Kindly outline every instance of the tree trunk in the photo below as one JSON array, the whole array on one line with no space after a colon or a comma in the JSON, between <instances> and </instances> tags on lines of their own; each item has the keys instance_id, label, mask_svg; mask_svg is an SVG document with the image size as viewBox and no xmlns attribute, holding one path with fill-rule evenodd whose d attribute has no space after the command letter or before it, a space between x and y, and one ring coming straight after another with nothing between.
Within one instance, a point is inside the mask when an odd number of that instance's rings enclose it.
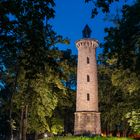
<instances>
[{"instance_id":1,"label":"tree trunk","mask_svg":"<svg viewBox=\"0 0 140 140\"><path fill-rule=\"evenodd\" d=\"M38 140L38 134L39 133L35 132L35 140Z\"/></svg>"},{"instance_id":2,"label":"tree trunk","mask_svg":"<svg viewBox=\"0 0 140 140\"><path fill-rule=\"evenodd\" d=\"M110 134L110 128L108 123L107 121L106 128L106 135L109 136Z\"/></svg>"},{"instance_id":3,"label":"tree trunk","mask_svg":"<svg viewBox=\"0 0 140 140\"><path fill-rule=\"evenodd\" d=\"M9 119L10 121L9 120L10 132L10 140L13 140L13 134L12 121L12 116L13 104L13 100L12 102L13 98L13 95L11 96L10 107Z\"/></svg>"},{"instance_id":4,"label":"tree trunk","mask_svg":"<svg viewBox=\"0 0 140 140\"><path fill-rule=\"evenodd\" d=\"M26 104L24 108L23 119L23 131L22 140L26 140L26 136L27 128L27 118L28 106Z\"/></svg>"},{"instance_id":5,"label":"tree trunk","mask_svg":"<svg viewBox=\"0 0 140 140\"><path fill-rule=\"evenodd\" d=\"M13 94L16 93L17 82L18 74L19 70L18 72L18 68L17 63L15 67L16 74L14 84L14 88L11 96L10 105L10 111L9 115L10 123L10 140L13 140L13 129L12 124L11 124L13 120L12 119L13 105Z\"/></svg>"},{"instance_id":6,"label":"tree trunk","mask_svg":"<svg viewBox=\"0 0 140 140\"><path fill-rule=\"evenodd\" d=\"M127 133L127 132L126 128L124 131L123 129L123 137L126 137Z\"/></svg>"},{"instance_id":7,"label":"tree trunk","mask_svg":"<svg viewBox=\"0 0 140 140\"><path fill-rule=\"evenodd\" d=\"M120 137L120 132L118 130L116 136L119 137Z\"/></svg>"},{"instance_id":8,"label":"tree trunk","mask_svg":"<svg viewBox=\"0 0 140 140\"><path fill-rule=\"evenodd\" d=\"M20 129L19 136L19 140L22 140L23 127L23 107L21 108L21 112L20 125Z\"/></svg>"}]
</instances>

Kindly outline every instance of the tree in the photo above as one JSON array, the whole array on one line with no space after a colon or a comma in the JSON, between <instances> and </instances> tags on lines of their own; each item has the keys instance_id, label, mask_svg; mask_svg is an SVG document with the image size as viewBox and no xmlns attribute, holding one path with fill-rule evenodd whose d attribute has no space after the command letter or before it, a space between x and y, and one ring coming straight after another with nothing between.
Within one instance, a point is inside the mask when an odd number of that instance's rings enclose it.
<instances>
[{"instance_id":1,"label":"tree","mask_svg":"<svg viewBox=\"0 0 140 140\"><path fill-rule=\"evenodd\" d=\"M1 40L0 45L0 52L2 64L6 69L2 72L2 76L4 73L7 78L8 76L8 80L3 78L2 79L5 85L9 85L9 88L11 93L9 113L9 118L11 122L14 115L13 111L13 99L16 98L17 94L20 93L20 98L22 102L18 102L17 106L21 105L20 107L22 114L27 115L29 109L30 101L31 93L39 93L38 89L31 87L34 85L35 88L38 81L39 81L42 86L40 90L42 89L44 85L40 79L41 78L46 76L46 72L52 72L49 70L53 69L53 73L58 70L58 66L56 56L58 52L53 46L55 44L59 42L63 43L68 41L62 39L62 36L58 36L52 29L52 27L48 24L48 20L54 17L54 9L53 9L55 5L54 1L41 1L37 0L33 1L13 0L14 1L7 0L9 1L2 0L0 3L0 7L2 10L0 22L0 28L1 32L0 39ZM27 117L25 117L25 123L23 127L25 129L23 134L22 139L26 139L26 135L25 137L27 126ZM60 86L60 82L58 79L54 82L58 86ZM52 109L55 107L55 99ZM13 131L11 126L11 138L12 136L12 131ZM44 91L40 94L42 95ZM40 85L37 85L39 87ZM53 88L54 84L52 87Z\"/></svg>"},{"instance_id":2,"label":"tree","mask_svg":"<svg viewBox=\"0 0 140 140\"><path fill-rule=\"evenodd\" d=\"M112 135L116 136L117 135L121 132L123 136L127 136L125 135L129 133L129 126L125 117L124 116L127 112L133 109L133 105L131 108L130 105L134 104L131 99L131 101L130 102L131 96L125 94L117 87L116 87L112 84L111 77L114 69L111 68L102 64L98 66L98 70L99 74L98 73L99 85L99 106L101 114L101 118L102 130L107 136Z\"/></svg>"},{"instance_id":3,"label":"tree","mask_svg":"<svg viewBox=\"0 0 140 140\"><path fill-rule=\"evenodd\" d=\"M139 59L140 55L139 44L140 46L139 40L140 28L139 24L140 14L139 5L140 7L139 1L136 1L138 2L131 6L124 6L122 11L123 11L122 19L119 20L119 26L115 27L113 27L104 30L109 34L105 37L105 41L103 45L103 52L104 64L112 69L113 71L111 75L111 83L118 89L127 97L123 103L124 105L126 100L126 105L129 107L127 111L121 117L125 118L133 130L138 132L139 130L138 126L134 121L133 125L129 122L133 122L133 118L137 118L138 121L139 119L138 115L139 111L139 106L140 108L138 101L140 97L139 96L140 89L139 86L140 81L139 72L140 72L139 67L140 63Z\"/></svg>"}]
</instances>

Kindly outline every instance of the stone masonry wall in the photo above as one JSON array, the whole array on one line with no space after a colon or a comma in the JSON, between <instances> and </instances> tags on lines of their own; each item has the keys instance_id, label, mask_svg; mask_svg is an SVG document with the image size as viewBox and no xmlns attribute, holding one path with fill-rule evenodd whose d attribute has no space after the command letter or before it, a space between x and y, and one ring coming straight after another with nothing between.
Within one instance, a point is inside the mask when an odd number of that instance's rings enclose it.
<instances>
[{"instance_id":1,"label":"stone masonry wall","mask_svg":"<svg viewBox=\"0 0 140 140\"><path fill-rule=\"evenodd\" d=\"M97 73L96 55L96 50L95 50L98 45L97 41L89 39L82 39L76 43L76 45L78 49L78 59L77 84L77 96L76 107L76 111L98 111L98 90ZM87 96L88 93L90 97L90 100L88 101L86 96ZM87 82L87 76L89 76L90 80L91 81ZM87 56L89 58L89 62L87 65Z\"/></svg>"}]
</instances>

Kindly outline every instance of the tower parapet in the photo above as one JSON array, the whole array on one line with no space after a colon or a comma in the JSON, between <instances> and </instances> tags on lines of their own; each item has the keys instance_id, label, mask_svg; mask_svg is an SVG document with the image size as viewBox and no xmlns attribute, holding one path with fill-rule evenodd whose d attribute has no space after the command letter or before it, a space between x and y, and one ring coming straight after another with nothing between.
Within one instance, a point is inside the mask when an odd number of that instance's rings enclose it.
<instances>
[{"instance_id":1,"label":"tower parapet","mask_svg":"<svg viewBox=\"0 0 140 140\"><path fill-rule=\"evenodd\" d=\"M79 50L81 47L92 47L97 48L99 43L98 40L94 39L86 38L82 38L84 39L81 39L77 41L76 40L76 45Z\"/></svg>"}]
</instances>

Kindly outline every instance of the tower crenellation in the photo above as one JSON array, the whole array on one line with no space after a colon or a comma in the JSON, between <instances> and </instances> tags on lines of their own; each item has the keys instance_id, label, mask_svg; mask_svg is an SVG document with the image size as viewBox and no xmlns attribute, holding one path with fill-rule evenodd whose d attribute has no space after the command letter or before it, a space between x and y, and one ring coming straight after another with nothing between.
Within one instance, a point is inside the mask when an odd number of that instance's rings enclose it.
<instances>
[{"instance_id":1,"label":"tower crenellation","mask_svg":"<svg viewBox=\"0 0 140 140\"><path fill-rule=\"evenodd\" d=\"M81 47L89 47L87 48L92 47L97 48L98 46L98 42L99 44L98 40L87 38L86 38L76 41L76 45L78 49Z\"/></svg>"}]
</instances>

